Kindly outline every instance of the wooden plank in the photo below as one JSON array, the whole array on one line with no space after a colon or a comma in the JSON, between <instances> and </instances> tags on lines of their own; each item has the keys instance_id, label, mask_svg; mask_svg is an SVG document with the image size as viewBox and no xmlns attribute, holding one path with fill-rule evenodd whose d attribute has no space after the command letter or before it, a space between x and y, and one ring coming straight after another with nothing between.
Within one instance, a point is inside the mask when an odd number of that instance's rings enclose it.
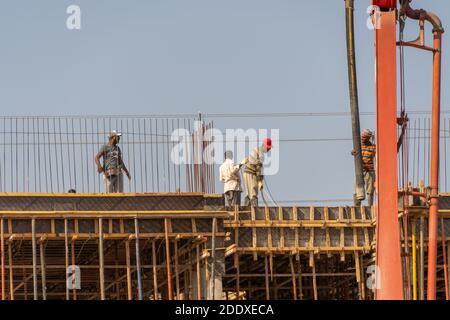
<instances>
[{"instance_id":1,"label":"wooden plank","mask_svg":"<svg viewBox=\"0 0 450 320\"><path fill-rule=\"evenodd\" d=\"M285 246L285 240L284 229L282 228L280 228L280 246L283 247ZM278 209L278 217L279 221L283 221L283 209L284 208L280 207Z\"/></svg>"},{"instance_id":2,"label":"wooden plank","mask_svg":"<svg viewBox=\"0 0 450 320\"><path fill-rule=\"evenodd\" d=\"M253 226L252 228L252 244L253 248L256 248L257 246L257 239L256 230ZM253 207L251 207L251 219L255 224L256 222L256 217L255 208ZM256 251L253 255L253 260L256 261L257 261L258 257L256 253Z\"/></svg>"},{"instance_id":3,"label":"wooden plank","mask_svg":"<svg viewBox=\"0 0 450 320\"><path fill-rule=\"evenodd\" d=\"M359 300L362 300L361 283L360 265L359 254L360 253L356 252L354 253L355 267L355 275L357 283L358 288L358 292Z\"/></svg>"},{"instance_id":4,"label":"wooden plank","mask_svg":"<svg viewBox=\"0 0 450 320\"><path fill-rule=\"evenodd\" d=\"M267 246L270 248L274 247L273 246L272 239L272 228L268 228L267 241ZM270 216L269 209L268 207L264 207L264 209L265 217L266 221L270 221Z\"/></svg>"},{"instance_id":5,"label":"wooden plank","mask_svg":"<svg viewBox=\"0 0 450 320\"><path fill-rule=\"evenodd\" d=\"M302 278L301 265L301 261L300 256L301 255L297 254L298 266L298 281L299 295L299 299L302 300L303 300L303 289Z\"/></svg>"},{"instance_id":6,"label":"wooden plank","mask_svg":"<svg viewBox=\"0 0 450 320\"><path fill-rule=\"evenodd\" d=\"M352 228L353 234L353 246L355 246L355 248L358 244L357 230L356 228ZM351 207L351 220L353 221L357 220L356 219L355 207Z\"/></svg>"},{"instance_id":7,"label":"wooden plank","mask_svg":"<svg viewBox=\"0 0 450 320\"><path fill-rule=\"evenodd\" d=\"M295 228L295 232L294 237L295 237L294 239L295 247L299 247L299 232L298 228ZM298 221L298 211L297 207L293 207L292 210L293 219L292 220L296 222Z\"/></svg>"},{"instance_id":8,"label":"wooden plank","mask_svg":"<svg viewBox=\"0 0 450 320\"><path fill-rule=\"evenodd\" d=\"M325 227L326 237L326 245L327 247L331 247L331 242L329 230L329 227ZM329 209L328 207L324 207L324 216L327 226L329 223ZM330 254L327 256L330 257Z\"/></svg>"},{"instance_id":9,"label":"wooden plank","mask_svg":"<svg viewBox=\"0 0 450 320\"><path fill-rule=\"evenodd\" d=\"M196 219L192 218L191 221L192 232L195 233L197 233Z\"/></svg>"},{"instance_id":10,"label":"wooden plank","mask_svg":"<svg viewBox=\"0 0 450 320\"><path fill-rule=\"evenodd\" d=\"M274 220L266 221L262 220L254 221L246 220L242 220L237 223L230 221L224 221L224 226L228 228L268 228L272 227L283 228L293 228L297 227L310 228L321 228L327 227L340 228L344 227L367 228L374 228L373 223L368 221L364 222L360 221L346 222L340 222L332 220L328 220L300 221L278 221Z\"/></svg>"},{"instance_id":11,"label":"wooden plank","mask_svg":"<svg viewBox=\"0 0 450 320\"><path fill-rule=\"evenodd\" d=\"M234 260L236 271L236 300L240 300L240 264L239 253L236 253L234 256Z\"/></svg>"},{"instance_id":12,"label":"wooden plank","mask_svg":"<svg viewBox=\"0 0 450 320\"><path fill-rule=\"evenodd\" d=\"M269 281L268 258L266 254L264 261L265 267L265 282L266 296L266 300L270 300L270 294Z\"/></svg>"},{"instance_id":13,"label":"wooden plank","mask_svg":"<svg viewBox=\"0 0 450 320\"><path fill-rule=\"evenodd\" d=\"M289 261L292 278L292 284L293 300L297 300L297 294L296 279L294 266L293 262L293 258L291 254L289 257Z\"/></svg>"},{"instance_id":14,"label":"wooden plank","mask_svg":"<svg viewBox=\"0 0 450 320\"><path fill-rule=\"evenodd\" d=\"M157 265L156 246L156 240L153 240L152 243L152 268L153 280L153 284L154 300L158 300L158 290L157 271Z\"/></svg>"},{"instance_id":15,"label":"wooden plank","mask_svg":"<svg viewBox=\"0 0 450 320\"><path fill-rule=\"evenodd\" d=\"M200 246L198 245L196 245L196 266L197 290L197 300L201 300L201 289L202 291L201 284L201 276L200 271L201 273L200 262Z\"/></svg>"},{"instance_id":16,"label":"wooden plank","mask_svg":"<svg viewBox=\"0 0 450 320\"><path fill-rule=\"evenodd\" d=\"M314 247L314 228L310 228L310 232L309 245L310 248ZM313 221L314 221L314 207L311 206L310 209L310 220Z\"/></svg>"},{"instance_id":17,"label":"wooden plank","mask_svg":"<svg viewBox=\"0 0 450 320\"><path fill-rule=\"evenodd\" d=\"M310 265L312 269L312 273L313 275L312 279L313 285L313 290L314 300L318 300L317 282L316 271L315 260L314 253L312 252L310 252Z\"/></svg>"}]
</instances>

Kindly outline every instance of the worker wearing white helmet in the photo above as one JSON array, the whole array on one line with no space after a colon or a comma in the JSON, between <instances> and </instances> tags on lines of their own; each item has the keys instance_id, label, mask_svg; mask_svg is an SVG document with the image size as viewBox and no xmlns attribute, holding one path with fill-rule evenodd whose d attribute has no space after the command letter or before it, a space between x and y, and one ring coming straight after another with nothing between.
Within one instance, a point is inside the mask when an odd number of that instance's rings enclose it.
<instances>
[{"instance_id":1,"label":"worker wearing white helmet","mask_svg":"<svg viewBox=\"0 0 450 320\"><path fill-rule=\"evenodd\" d=\"M97 166L98 172L104 174L105 188L107 193L123 193L123 177L122 170L131 181L130 174L124 163L121 150L118 144L120 141L121 134L114 130L108 136L109 140L107 144L103 145L102 147L95 157L95 161ZM100 163L101 158L103 158L103 167Z\"/></svg>"},{"instance_id":2,"label":"worker wearing white helmet","mask_svg":"<svg viewBox=\"0 0 450 320\"><path fill-rule=\"evenodd\" d=\"M366 128L361 134L361 154L363 166L363 171L365 184L365 188L367 196L369 206L373 205L374 195L375 187L374 189L375 179L375 170L374 163L376 148L376 144L372 143L372 139L374 135L372 131ZM354 195L355 205L359 206L362 202L356 198L356 190ZM356 150L352 150L352 156L357 154ZM356 180L355 183L356 186Z\"/></svg>"}]
</instances>

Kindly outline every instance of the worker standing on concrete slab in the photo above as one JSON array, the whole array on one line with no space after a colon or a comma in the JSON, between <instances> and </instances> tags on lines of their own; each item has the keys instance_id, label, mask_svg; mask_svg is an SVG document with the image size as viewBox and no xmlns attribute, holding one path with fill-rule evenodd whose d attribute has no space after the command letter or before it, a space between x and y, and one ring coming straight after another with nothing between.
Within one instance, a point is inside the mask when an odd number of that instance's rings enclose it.
<instances>
[{"instance_id":1,"label":"worker standing on concrete slab","mask_svg":"<svg viewBox=\"0 0 450 320\"><path fill-rule=\"evenodd\" d=\"M117 145L120 141L121 134L114 130L109 135L109 139L108 143L103 146L97 154L95 158L96 165L99 173L103 173L104 177L106 193L122 193L124 189L123 186L123 176L122 169L127 176L129 180L131 180L131 176L124 163L122 157L122 153L120 147ZM100 158L103 158L103 167L100 163Z\"/></svg>"},{"instance_id":2,"label":"worker standing on concrete slab","mask_svg":"<svg viewBox=\"0 0 450 320\"><path fill-rule=\"evenodd\" d=\"M241 188L240 169L244 163L242 162L238 165L235 164L233 160L233 155L232 151L225 151L225 159L223 163L220 167L220 180L224 185L224 195L227 208L233 209L236 205L239 206L241 201L241 194L242 190Z\"/></svg>"},{"instance_id":3,"label":"worker standing on concrete slab","mask_svg":"<svg viewBox=\"0 0 450 320\"><path fill-rule=\"evenodd\" d=\"M244 205L245 206L251 205L253 207L258 207L258 192L263 190L263 181L264 179L263 172L264 154L268 152L272 149L272 140L269 138L265 138L261 146L254 148L247 159L243 160L246 164L243 176L246 191L246 195Z\"/></svg>"},{"instance_id":4,"label":"worker standing on concrete slab","mask_svg":"<svg viewBox=\"0 0 450 320\"><path fill-rule=\"evenodd\" d=\"M363 171L365 184L365 188L367 195L368 203L369 207L373 205L375 177L374 161L376 149L376 145L372 142L373 134L369 129L365 129L361 135L361 143L362 141L361 149L361 153L363 165ZM361 206L361 201L357 199L356 194L356 190L355 188L354 200L355 206ZM357 151L352 149L352 155L356 156Z\"/></svg>"}]
</instances>

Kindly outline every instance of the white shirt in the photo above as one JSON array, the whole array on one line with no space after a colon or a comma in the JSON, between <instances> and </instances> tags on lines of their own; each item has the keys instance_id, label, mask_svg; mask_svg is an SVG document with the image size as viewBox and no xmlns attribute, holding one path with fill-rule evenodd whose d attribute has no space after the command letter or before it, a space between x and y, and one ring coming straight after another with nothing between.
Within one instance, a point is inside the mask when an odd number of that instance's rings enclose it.
<instances>
[{"instance_id":1,"label":"white shirt","mask_svg":"<svg viewBox=\"0 0 450 320\"><path fill-rule=\"evenodd\" d=\"M224 194L228 191L241 191L240 181L239 166L240 165L235 165L233 161L230 159L226 159L222 165L220 167L220 181L224 183Z\"/></svg>"}]
</instances>

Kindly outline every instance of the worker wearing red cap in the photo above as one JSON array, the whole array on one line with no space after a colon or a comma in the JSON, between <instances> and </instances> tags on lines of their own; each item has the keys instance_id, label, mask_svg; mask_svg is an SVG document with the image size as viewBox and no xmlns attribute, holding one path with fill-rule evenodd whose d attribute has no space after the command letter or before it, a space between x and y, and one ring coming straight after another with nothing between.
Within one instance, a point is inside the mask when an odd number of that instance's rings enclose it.
<instances>
[{"instance_id":1,"label":"worker wearing red cap","mask_svg":"<svg viewBox=\"0 0 450 320\"><path fill-rule=\"evenodd\" d=\"M375 187L374 189L375 178L374 159L375 157L376 145L371 141L373 136L373 132L366 128L361 134L361 152L363 167L363 171L365 184L365 188L367 195L368 203L369 207L373 205L374 193ZM354 194L355 205L359 206L362 202L356 198L356 194ZM352 150L352 155L357 155L357 150Z\"/></svg>"},{"instance_id":2,"label":"worker wearing red cap","mask_svg":"<svg viewBox=\"0 0 450 320\"><path fill-rule=\"evenodd\" d=\"M263 140L262 145L253 149L248 158L244 159L243 161L246 165L243 175L244 184L246 193L244 205L246 206L250 205L253 207L258 207L258 192L263 189L263 170L264 154L268 152L272 149L272 141L269 137Z\"/></svg>"}]
</instances>

